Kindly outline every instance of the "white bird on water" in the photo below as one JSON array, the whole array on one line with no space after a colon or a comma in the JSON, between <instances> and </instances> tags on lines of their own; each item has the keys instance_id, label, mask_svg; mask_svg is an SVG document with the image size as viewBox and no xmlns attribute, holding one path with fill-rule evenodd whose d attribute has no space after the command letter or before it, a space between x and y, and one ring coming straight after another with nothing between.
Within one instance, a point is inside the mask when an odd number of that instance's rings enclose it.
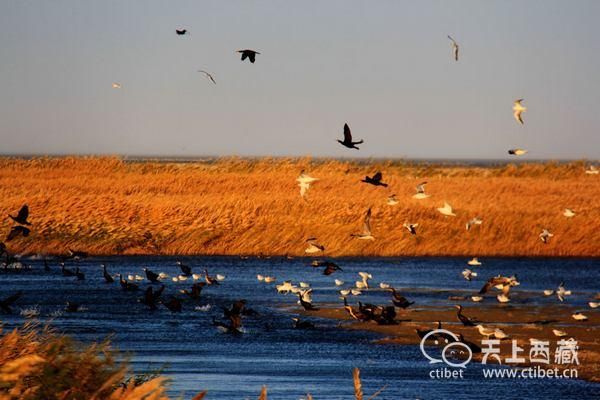
<instances>
[{"instance_id":1,"label":"white bird on water","mask_svg":"<svg viewBox=\"0 0 600 400\"><path fill-rule=\"evenodd\" d=\"M276 277L270 276L265 276L264 278L264 282L267 283L272 283L276 281Z\"/></svg>"},{"instance_id":2,"label":"white bird on water","mask_svg":"<svg viewBox=\"0 0 600 400\"><path fill-rule=\"evenodd\" d=\"M265 278L263 275L259 274L255 276L258 278L256 279L260 282L262 282L266 279Z\"/></svg>"},{"instance_id":3,"label":"white bird on water","mask_svg":"<svg viewBox=\"0 0 600 400\"><path fill-rule=\"evenodd\" d=\"M545 296L551 296L554 292L554 290L551 290L547 289L549 290L544 290L543 293Z\"/></svg>"},{"instance_id":4,"label":"white bird on water","mask_svg":"<svg viewBox=\"0 0 600 400\"><path fill-rule=\"evenodd\" d=\"M336 286L340 286L344 285L344 281L337 279L334 280Z\"/></svg>"},{"instance_id":5,"label":"white bird on water","mask_svg":"<svg viewBox=\"0 0 600 400\"><path fill-rule=\"evenodd\" d=\"M390 288L390 284L382 282L379 285L380 288L383 289L388 289Z\"/></svg>"},{"instance_id":6,"label":"white bird on water","mask_svg":"<svg viewBox=\"0 0 600 400\"><path fill-rule=\"evenodd\" d=\"M451 205L449 203L445 202L443 207L437 208L438 211L442 214L446 216L456 216L456 215L453 211L453 209Z\"/></svg>"},{"instance_id":7,"label":"white bird on water","mask_svg":"<svg viewBox=\"0 0 600 400\"><path fill-rule=\"evenodd\" d=\"M427 195L425 192L425 185L428 183L425 181L423 182L422 182L416 186L416 195L415 193L412 197L416 199L424 199L430 197L430 195Z\"/></svg>"},{"instance_id":8,"label":"white bird on water","mask_svg":"<svg viewBox=\"0 0 600 400\"><path fill-rule=\"evenodd\" d=\"M510 302L510 298L506 295L502 294L498 294L497 297L498 302L502 303L506 303Z\"/></svg>"},{"instance_id":9,"label":"white bird on water","mask_svg":"<svg viewBox=\"0 0 600 400\"><path fill-rule=\"evenodd\" d=\"M474 302L481 302L483 299L483 297L481 296L471 296L471 300Z\"/></svg>"},{"instance_id":10,"label":"white bird on water","mask_svg":"<svg viewBox=\"0 0 600 400\"><path fill-rule=\"evenodd\" d=\"M478 260L478 258L477 257L474 257L466 263L471 266L479 266L483 264Z\"/></svg>"},{"instance_id":11,"label":"white bird on water","mask_svg":"<svg viewBox=\"0 0 600 400\"><path fill-rule=\"evenodd\" d=\"M575 216L576 215L573 209L565 208L563 215L568 218L571 218Z\"/></svg>"},{"instance_id":12,"label":"white bird on water","mask_svg":"<svg viewBox=\"0 0 600 400\"><path fill-rule=\"evenodd\" d=\"M585 321L589 318L580 312L576 312L578 313L572 314L572 318L578 321Z\"/></svg>"},{"instance_id":13,"label":"white bird on water","mask_svg":"<svg viewBox=\"0 0 600 400\"><path fill-rule=\"evenodd\" d=\"M521 104L524 99L518 99L514 101L513 110L513 115L516 121L523 125L524 123L521 114L527 110L528 109Z\"/></svg>"},{"instance_id":14,"label":"white bird on water","mask_svg":"<svg viewBox=\"0 0 600 400\"><path fill-rule=\"evenodd\" d=\"M297 181L300 188L300 194L302 198L304 198L309 188L312 183L318 180L318 178L314 178L304 173L302 170L299 176L296 180Z\"/></svg>"},{"instance_id":15,"label":"white bird on water","mask_svg":"<svg viewBox=\"0 0 600 400\"><path fill-rule=\"evenodd\" d=\"M555 336L560 337L564 337L568 335L567 332L561 330L555 329L552 330L552 331Z\"/></svg>"},{"instance_id":16,"label":"white bird on water","mask_svg":"<svg viewBox=\"0 0 600 400\"><path fill-rule=\"evenodd\" d=\"M600 303L598 302L588 302L588 304L590 307L594 309L599 307L600 305Z\"/></svg>"}]
</instances>

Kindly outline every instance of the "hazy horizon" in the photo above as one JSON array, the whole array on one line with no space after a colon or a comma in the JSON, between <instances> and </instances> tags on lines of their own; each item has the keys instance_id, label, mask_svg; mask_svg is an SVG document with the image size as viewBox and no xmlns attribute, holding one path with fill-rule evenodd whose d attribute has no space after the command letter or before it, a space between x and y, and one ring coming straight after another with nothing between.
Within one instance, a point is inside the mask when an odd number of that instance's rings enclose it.
<instances>
[{"instance_id":1,"label":"hazy horizon","mask_svg":"<svg viewBox=\"0 0 600 400\"><path fill-rule=\"evenodd\" d=\"M531 153L515 160L600 160L600 112L600 83L595 77L600 68L599 24L600 2L518 1L387 1L377 2L351 1L306 2L260 1L127 1L85 2L60 0L51 2L11 1L0 4L0 46L3 62L0 66L0 119L1 155L118 155L134 157L181 157L258 156L360 158L423 160L504 160L509 148L525 148ZM337 142L347 121L356 139L365 139L360 151L343 148ZM524 127L517 124L512 115L512 100L525 98ZM255 64L240 61L237 49L253 48L260 52ZM453 61L448 33L460 44L460 61ZM197 70L206 69L216 76L215 86ZM177 36L174 29L187 28L190 35ZM122 83L122 89L112 89L112 82Z\"/></svg>"}]
</instances>

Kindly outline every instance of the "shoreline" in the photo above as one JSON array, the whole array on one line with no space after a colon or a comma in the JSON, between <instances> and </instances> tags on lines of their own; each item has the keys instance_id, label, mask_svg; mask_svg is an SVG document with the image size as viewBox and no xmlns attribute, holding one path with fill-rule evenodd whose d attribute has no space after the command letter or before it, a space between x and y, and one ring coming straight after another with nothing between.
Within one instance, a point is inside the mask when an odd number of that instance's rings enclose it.
<instances>
[{"instance_id":1,"label":"shoreline","mask_svg":"<svg viewBox=\"0 0 600 400\"><path fill-rule=\"evenodd\" d=\"M594 311L587 313L589 320L585 322L578 322L570 319L570 314L576 309L571 306L516 307L499 305L480 305L476 307L465 304L463 312L471 317L481 318L485 327L499 327L510 335L510 339L501 341L500 348L500 357L504 360L512 354L512 339L516 339L518 346L525 350L518 355L528 358L530 347L529 338L550 341L550 359L554 360L554 348L559 338L552 334L552 329L564 329L570 334L563 339L574 338L578 343L578 351L579 365L569 365L577 370L578 379L600 384L600 316ZM344 329L362 330L377 333L384 336L375 343L419 346L421 340L414 329L435 329L437 320L442 323L442 328L447 329L456 334L463 334L466 340L473 342L483 347L480 341L482 337L474 327L465 327L457 320L455 310L451 307L411 307L406 310L396 309L398 314L396 319L400 321L398 325L378 325L373 322L362 322L353 320L341 306L334 308L328 305L319 310L310 312L299 309L298 313L306 317L316 317L349 322L338 325ZM557 324L541 325L529 323L539 315L551 315L557 320ZM514 368L529 367L539 365L544 369L566 368L552 362L548 364L506 364L502 364ZM473 362L481 362L481 354L473 354ZM356 304L352 304L356 310Z\"/></svg>"}]
</instances>

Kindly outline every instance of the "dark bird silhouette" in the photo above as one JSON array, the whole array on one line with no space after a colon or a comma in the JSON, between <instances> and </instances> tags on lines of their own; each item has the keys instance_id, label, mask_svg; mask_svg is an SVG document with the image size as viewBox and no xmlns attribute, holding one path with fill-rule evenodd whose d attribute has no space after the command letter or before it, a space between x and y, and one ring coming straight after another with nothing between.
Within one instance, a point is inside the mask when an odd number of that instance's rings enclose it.
<instances>
[{"instance_id":1,"label":"dark bird silhouette","mask_svg":"<svg viewBox=\"0 0 600 400\"><path fill-rule=\"evenodd\" d=\"M199 300L201 296L201 294L203 287L207 285L206 284L205 282L197 282L192 285L191 290L185 290L187 289L180 290L181 293L186 295L190 297L191 299L195 300Z\"/></svg>"},{"instance_id":2,"label":"dark bird silhouette","mask_svg":"<svg viewBox=\"0 0 600 400\"><path fill-rule=\"evenodd\" d=\"M139 301L143 304L144 304L149 307L150 310L155 310L157 309L157 305L156 303L157 299L155 297L154 291L152 286L149 286L145 291L144 293L144 297Z\"/></svg>"},{"instance_id":3,"label":"dark bird silhouette","mask_svg":"<svg viewBox=\"0 0 600 400\"><path fill-rule=\"evenodd\" d=\"M144 271L147 278L150 282L155 283L159 283L159 275L155 273L147 268L144 268Z\"/></svg>"},{"instance_id":4,"label":"dark bird silhouette","mask_svg":"<svg viewBox=\"0 0 600 400\"><path fill-rule=\"evenodd\" d=\"M226 323L222 321L218 321L213 317L213 325L214 325L223 329L228 333L235 334L241 334L242 320L241 316L243 315L246 307L246 301L242 299L233 303L230 308L223 308L224 318L228 319L230 323Z\"/></svg>"},{"instance_id":5,"label":"dark bird silhouette","mask_svg":"<svg viewBox=\"0 0 600 400\"><path fill-rule=\"evenodd\" d=\"M172 312L181 312L182 310L182 302L178 298L171 296L171 298L166 302L162 302L163 305Z\"/></svg>"},{"instance_id":6,"label":"dark bird silhouette","mask_svg":"<svg viewBox=\"0 0 600 400\"><path fill-rule=\"evenodd\" d=\"M422 329L416 328L415 331L420 338L422 339L428 334L434 330L432 329ZM437 323L437 327L434 329L441 329L441 322L439 321ZM437 335L433 335L429 337L435 340L436 336Z\"/></svg>"},{"instance_id":7,"label":"dark bird silhouette","mask_svg":"<svg viewBox=\"0 0 600 400\"><path fill-rule=\"evenodd\" d=\"M188 31L186 30L188 29L176 29L176 34L179 35L186 35Z\"/></svg>"},{"instance_id":8,"label":"dark bird silhouette","mask_svg":"<svg viewBox=\"0 0 600 400\"><path fill-rule=\"evenodd\" d=\"M293 327L296 329L313 329L316 327L315 326L312 322L308 321L303 321L298 318L292 318L292 321L294 321L294 323Z\"/></svg>"},{"instance_id":9,"label":"dark bird silhouette","mask_svg":"<svg viewBox=\"0 0 600 400\"><path fill-rule=\"evenodd\" d=\"M351 131L347 123L344 126L344 140L337 140L339 143L348 148L353 148L359 150L359 147L355 146L358 144L362 144L365 140L362 140L354 142L352 140L352 136Z\"/></svg>"},{"instance_id":10,"label":"dark bird silhouette","mask_svg":"<svg viewBox=\"0 0 600 400\"><path fill-rule=\"evenodd\" d=\"M11 314L12 312L11 306L18 300L19 300L23 293L22 291L19 291L14 294L2 300L0 300L0 308L4 313Z\"/></svg>"},{"instance_id":11,"label":"dark bird silhouette","mask_svg":"<svg viewBox=\"0 0 600 400\"><path fill-rule=\"evenodd\" d=\"M49 265L46 258L45 260L44 258L44 270L45 272L49 272L51 270Z\"/></svg>"},{"instance_id":12,"label":"dark bird silhouette","mask_svg":"<svg viewBox=\"0 0 600 400\"><path fill-rule=\"evenodd\" d=\"M114 281L114 279L107 271L106 265L102 264L103 272L103 276L106 283L113 283Z\"/></svg>"},{"instance_id":13,"label":"dark bird silhouette","mask_svg":"<svg viewBox=\"0 0 600 400\"><path fill-rule=\"evenodd\" d=\"M320 308L314 306L311 301L307 301L310 296L311 292L312 294L312 289L307 289L309 290L299 292L298 294L300 305L307 311L318 311L319 309Z\"/></svg>"},{"instance_id":14,"label":"dark bird silhouette","mask_svg":"<svg viewBox=\"0 0 600 400\"><path fill-rule=\"evenodd\" d=\"M379 315L375 316L375 321L380 325L394 325L399 323L395 320L396 316L396 311L394 306L387 306L381 308L381 311Z\"/></svg>"},{"instance_id":15,"label":"dark bird silhouette","mask_svg":"<svg viewBox=\"0 0 600 400\"><path fill-rule=\"evenodd\" d=\"M457 317L461 323L465 326L476 326L479 321L477 319L473 318L467 316L462 314L462 309L464 308L460 305L454 305L457 309Z\"/></svg>"},{"instance_id":16,"label":"dark bird silhouette","mask_svg":"<svg viewBox=\"0 0 600 400\"><path fill-rule=\"evenodd\" d=\"M245 50L239 50L236 52L241 53L241 61L244 61L247 57L252 64L253 62L254 64L256 55L261 53L256 51L248 49L243 49Z\"/></svg>"},{"instance_id":17,"label":"dark bird silhouette","mask_svg":"<svg viewBox=\"0 0 600 400\"><path fill-rule=\"evenodd\" d=\"M30 229L24 226L13 226L10 231L6 238L7 243L20 235L24 237L28 237L30 233Z\"/></svg>"},{"instance_id":18,"label":"dark bird silhouette","mask_svg":"<svg viewBox=\"0 0 600 400\"><path fill-rule=\"evenodd\" d=\"M71 313L77 312L79 310L80 304L75 302L69 301L67 301L65 311Z\"/></svg>"},{"instance_id":19,"label":"dark bird silhouette","mask_svg":"<svg viewBox=\"0 0 600 400\"><path fill-rule=\"evenodd\" d=\"M378 172L373 175L373 177L366 176L361 182L367 183L376 186L381 186L386 187L389 185L388 184L381 182L382 178L382 173Z\"/></svg>"},{"instance_id":20,"label":"dark bird silhouette","mask_svg":"<svg viewBox=\"0 0 600 400\"><path fill-rule=\"evenodd\" d=\"M211 277L208 273L207 269L204 269L205 279L207 285L220 285L219 281L215 278Z\"/></svg>"},{"instance_id":21,"label":"dark bird silhouette","mask_svg":"<svg viewBox=\"0 0 600 400\"><path fill-rule=\"evenodd\" d=\"M139 288L137 284L131 283L127 281L122 278L122 274L119 274L119 281L122 289L126 291L137 291Z\"/></svg>"},{"instance_id":22,"label":"dark bird silhouette","mask_svg":"<svg viewBox=\"0 0 600 400\"><path fill-rule=\"evenodd\" d=\"M343 298L344 304L344 308L346 311L353 319L363 321L367 321L371 318L369 316L363 313L359 310L355 310L349 305L348 305L346 297Z\"/></svg>"},{"instance_id":23,"label":"dark bird silhouette","mask_svg":"<svg viewBox=\"0 0 600 400\"><path fill-rule=\"evenodd\" d=\"M410 305L414 304L414 301L412 302L409 301L392 287L390 290L392 293L392 301L395 306L404 309L408 308Z\"/></svg>"},{"instance_id":24,"label":"dark bird silhouette","mask_svg":"<svg viewBox=\"0 0 600 400\"><path fill-rule=\"evenodd\" d=\"M341 267L335 263L330 261L323 261L315 260L310 264L314 267L325 267L323 274L324 275L328 276L332 274L336 271L342 271Z\"/></svg>"},{"instance_id":25,"label":"dark bird silhouette","mask_svg":"<svg viewBox=\"0 0 600 400\"><path fill-rule=\"evenodd\" d=\"M482 350L480 346L473 342L464 339L463 333L459 333L457 336L459 337L459 342L464 343L471 350L473 354L478 354L482 352Z\"/></svg>"},{"instance_id":26,"label":"dark bird silhouette","mask_svg":"<svg viewBox=\"0 0 600 400\"><path fill-rule=\"evenodd\" d=\"M192 275L192 268L182 263L181 261L177 260L176 263L180 268L184 276L188 276L188 277Z\"/></svg>"},{"instance_id":27,"label":"dark bird silhouette","mask_svg":"<svg viewBox=\"0 0 600 400\"><path fill-rule=\"evenodd\" d=\"M72 276L76 276L76 272L70 269L66 268L65 264L61 262L61 271L64 277L65 276L72 277Z\"/></svg>"},{"instance_id":28,"label":"dark bird silhouette","mask_svg":"<svg viewBox=\"0 0 600 400\"><path fill-rule=\"evenodd\" d=\"M26 204L21 207L21 208L18 213L17 216L8 215L11 219L17 223L22 225L26 225L30 226L32 224L31 223L27 221L27 219L29 215L29 209L27 205Z\"/></svg>"},{"instance_id":29,"label":"dark bird silhouette","mask_svg":"<svg viewBox=\"0 0 600 400\"><path fill-rule=\"evenodd\" d=\"M80 271L79 267L77 267L75 271L75 274L78 280L85 280L85 275L84 273Z\"/></svg>"}]
</instances>

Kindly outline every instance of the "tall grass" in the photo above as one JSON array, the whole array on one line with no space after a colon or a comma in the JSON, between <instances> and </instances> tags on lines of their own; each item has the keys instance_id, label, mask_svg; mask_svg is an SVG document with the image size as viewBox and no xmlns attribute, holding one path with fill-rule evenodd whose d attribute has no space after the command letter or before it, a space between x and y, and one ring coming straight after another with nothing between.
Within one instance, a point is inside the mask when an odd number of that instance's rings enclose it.
<instances>
[{"instance_id":1,"label":"tall grass","mask_svg":"<svg viewBox=\"0 0 600 400\"><path fill-rule=\"evenodd\" d=\"M600 249L600 183L597 176L584 174L584 163L547 163L513 164L482 168L382 161L364 162L300 159L254 159L224 158L209 162L184 163L126 162L117 158L78 158L0 159L0 205L4 213L15 212L26 202L30 207L33 230L30 238L19 238L9 243L9 250L24 253L61 253L70 248L101 254L277 254L302 255L306 237L315 236L326 246L326 254L333 256L458 255L599 256ZM369 206L373 211L372 223L375 242L352 240L350 234L361 230L363 213ZM309 189L307 201L300 198L295 179L302 169L319 180ZM390 188L379 188L360 183L362 176L381 170ZM413 200L414 185L427 179L430 199ZM457 217L444 217L435 210L447 201L456 209ZM412 237L402 227L403 222L419 223L418 236ZM537 237L542 228L547 228L556 235L545 245ZM477 215L485 222L467 232L464 224ZM565 207L574 209L578 215L569 220L561 215ZM392 207L385 203L386 197L395 193L400 203ZM5 219L2 232L7 232L12 221Z\"/></svg>"}]
</instances>

